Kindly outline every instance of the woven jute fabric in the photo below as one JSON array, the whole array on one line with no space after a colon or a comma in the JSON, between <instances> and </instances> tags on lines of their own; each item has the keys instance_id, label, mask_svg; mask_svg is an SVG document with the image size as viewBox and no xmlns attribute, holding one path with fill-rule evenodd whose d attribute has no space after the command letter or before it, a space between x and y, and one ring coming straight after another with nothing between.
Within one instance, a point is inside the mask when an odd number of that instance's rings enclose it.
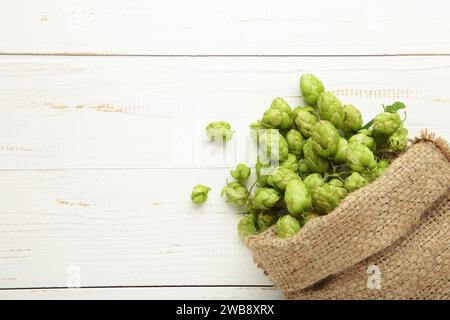
<instances>
[{"instance_id":1,"label":"woven jute fabric","mask_svg":"<svg viewBox=\"0 0 450 320\"><path fill-rule=\"evenodd\" d=\"M275 226L258 235L247 237L246 244L252 252L255 261L271 279L275 287L282 290L288 299L450 299L450 149L447 142L424 131L402 155L395 159L384 174L369 185L349 194L337 208L327 215L311 220L295 236L285 239L277 238Z\"/></svg>"}]
</instances>

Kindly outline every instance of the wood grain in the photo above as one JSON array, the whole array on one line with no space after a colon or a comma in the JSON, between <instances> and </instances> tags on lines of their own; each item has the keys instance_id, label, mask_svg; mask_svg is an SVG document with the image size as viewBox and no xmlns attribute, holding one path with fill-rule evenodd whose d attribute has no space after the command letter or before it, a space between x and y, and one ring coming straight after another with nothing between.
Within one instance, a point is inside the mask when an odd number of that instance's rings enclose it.
<instances>
[{"instance_id":1,"label":"wood grain","mask_svg":"<svg viewBox=\"0 0 450 320\"><path fill-rule=\"evenodd\" d=\"M265 0L238 1L202 0L185 1L171 0L157 2L141 0L132 1L120 0L83 0L74 2L70 0L53 1L49 0L30 1L18 0L7 0L0 3L0 27L1 33L0 52L20 54L106 54L149 55L364 55L407 54L450 54L450 43L448 39L450 24L448 17L450 5L447 0L426 1L422 0L389 0L367 1L349 0L335 1L285 0L276 2Z\"/></svg>"}]
</instances>

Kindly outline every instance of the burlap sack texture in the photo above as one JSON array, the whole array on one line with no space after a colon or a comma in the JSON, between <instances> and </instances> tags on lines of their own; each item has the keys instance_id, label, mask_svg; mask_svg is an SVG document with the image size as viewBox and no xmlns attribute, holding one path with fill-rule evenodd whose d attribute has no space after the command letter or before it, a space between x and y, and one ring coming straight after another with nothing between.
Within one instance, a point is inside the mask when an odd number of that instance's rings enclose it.
<instances>
[{"instance_id":1,"label":"burlap sack texture","mask_svg":"<svg viewBox=\"0 0 450 320\"><path fill-rule=\"evenodd\" d=\"M395 159L385 174L369 185L356 191L343 200L339 207L327 215L310 221L295 236L285 239L277 239L275 226L260 234L246 238L246 244L252 251L255 261L271 279L275 287L282 290L288 299L450 299L450 148L447 142L424 131L402 155Z\"/></svg>"}]
</instances>

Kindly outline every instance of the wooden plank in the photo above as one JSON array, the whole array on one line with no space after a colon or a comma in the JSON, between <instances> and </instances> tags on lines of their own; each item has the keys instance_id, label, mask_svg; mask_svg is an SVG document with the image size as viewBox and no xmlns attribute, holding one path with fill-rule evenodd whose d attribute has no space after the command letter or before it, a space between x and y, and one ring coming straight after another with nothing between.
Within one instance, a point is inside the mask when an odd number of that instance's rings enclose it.
<instances>
[{"instance_id":1,"label":"wooden plank","mask_svg":"<svg viewBox=\"0 0 450 320\"><path fill-rule=\"evenodd\" d=\"M185 288L181 287L171 288L161 288L111 288L77 289L35 290L16 290L0 291L0 300L28 299L110 299L128 299L132 300L141 299L155 299L159 300L168 299L182 300L199 299L216 299L245 300L275 300L284 299L281 292L272 288L260 287L195 287Z\"/></svg>"},{"instance_id":2,"label":"wooden plank","mask_svg":"<svg viewBox=\"0 0 450 320\"><path fill-rule=\"evenodd\" d=\"M0 28L1 32L0 53L111 54L188 55L273 55L412 54L450 54L450 43L448 39L450 24L448 17L450 6L448 0L436 0L431 3L424 0L398 0L360 1L356 0L328 1L287 0L275 3L268 0L237 1L201 0L187 1L169 0L156 4L151 1L101 0L61 1L41 0L32 2L21 0L7 0L0 3Z\"/></svg>"},{"instance_id":3,"label":"wooden plank","mask_svg":"<svg viewBox=\"0 0 450 320\"><path fill-rule=\"evenodd\" d=\"M251 256L237 234L236 227L241 209L229 205L220 199L220 192L229 173L226 169L142 170L76 170L0 171L0 188L2 192L0 208L0 288L63 287L76 285L84 287L99 286L210 285L270 285L269 281L253 263ZM212 188L208 202L201 206L191 204L190 195L193 185L203 182Z\"/></svg>"},{"instance_id":4,"label":"wooden plank","mask_svg":"<svg viewBox=\"0 0 450 320\"><path fill-rule=\"evenodd\" d=\"M0 169L95 168L184 168L229 167L240 161L254 162L254 145L249 139L248 124L259 118L275 96L285 97L293 106L302 104L298 88L298 78L304 72L315 72L325 83L327 88L335 92L344 103L352 103L360 108L367 121L381 111L381 105L403 100L408 106L407 126L411 136L417 135L421 128L428 128L449 139L450 95L448 91L450 84L450 57L330 58L242 58L220 57L198 58L136 57L46 57L2 56L0 60ZM207 141L203 128L210 122L217 120L228 120L236 130L234 138L224 150Z\"/></svg>"}]
</instances>

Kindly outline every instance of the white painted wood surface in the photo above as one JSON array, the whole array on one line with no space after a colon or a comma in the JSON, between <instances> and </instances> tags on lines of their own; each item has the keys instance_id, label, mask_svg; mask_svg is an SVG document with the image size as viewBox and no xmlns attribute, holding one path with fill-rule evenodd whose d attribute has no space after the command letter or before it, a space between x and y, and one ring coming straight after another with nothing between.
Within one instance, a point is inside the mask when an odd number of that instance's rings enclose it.
<instances>
[{"instance_id":1,"label":"white painted wood surface","mask_svg":"<svg viewBox=\"0 0 450 320\"><path fill-rule=\"evenodd\" d=\"M50 289L44 290L40 289L28 290L18 290L0 291L0 299L34 299L38 300L45 299L126 299L134 300L151 299L163 300L166 299L172 299L183 300L187 298L192 299L226 299L263 300L268 299L275 300L279 300L283 298L281 293L272 288L232 287L204 287L200 288L196 287L190 288L179 287L175 288L167 287L160 287L156 288L106 288L84 289Z\"/></svg>"},{"instance_id":2,"label":"white painted wood surface","mask_svg":"<svg viewBox=\"0 0 450 320\"><path fill-rule=\"evenodd\" d=\"M372 0L368 1L350 0L333 1L325 0L283 0L275 2L268 0L224 0L168 0L162 1L130 0L41 0L37 1L11 0L0 2L0 52L6 53L145 54L192 54L196 55L215 54L247 54L252 55L281 54L285 55L314 54L409 54L450 53L448 13L450 9L449 0Z\"/></svg>"},{"instance_id":3,"label":"white painted wood surface","mask_svg":"<svg viewBox=\"0 0 450 320\"><path fill-rule=\"evenodd\" d=\"M258 118L274 97L283 96L294 106L301 104L298 88L298 78L302 72L314 72L343 102L356 104L368 120L381 110L381 104L401 100L408 105L407 125L413 137L422 128L427 128L450 140L450 55L448 1L369 1L282 1L276 7L264 1L233 2L211 1L77 1L33 1L4 1L0 2L0 298L256 298L281 298L281 293L271 288L269 280L257 269L235 230L239 210L224 203L219 194L231 166L238 162L254 163L254 152L248 139L248 124ZM211 120L230 120L236 130L235 136L225 150L206 142L203 129ZM207 203L199 208L191 204L189 197L192 186L198 183L209 184L213 190ZM85 289L42 289L71 287L74 281ZM385 54L401 56L367 56Z\"/></svg>"}]
</instances>

